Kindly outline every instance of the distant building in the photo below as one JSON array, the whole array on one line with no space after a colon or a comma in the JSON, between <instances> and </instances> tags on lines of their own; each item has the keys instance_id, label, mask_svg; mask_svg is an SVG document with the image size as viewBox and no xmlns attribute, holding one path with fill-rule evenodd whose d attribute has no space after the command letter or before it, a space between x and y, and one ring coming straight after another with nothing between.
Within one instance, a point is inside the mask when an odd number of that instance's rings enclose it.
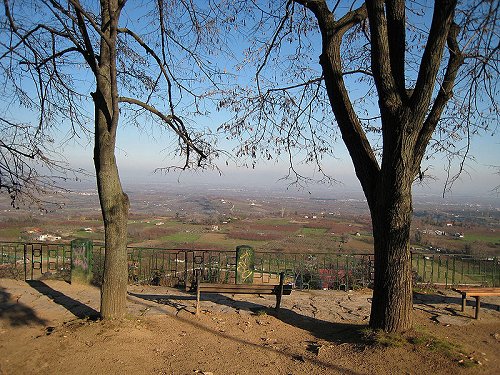
<instances>
[{"instance_id":1,"label":"distant building","mask_svg":"<svg viewBox=\"0 0 500 375\"><path fill-rule=\"evenodd\" d=\"M48 234L43 234L38 237L37 238L38 241L42 241L43 242L48 241L52 242L57 240L61 240L61 237L56 235Z\"/></svg>"}]
</instances>

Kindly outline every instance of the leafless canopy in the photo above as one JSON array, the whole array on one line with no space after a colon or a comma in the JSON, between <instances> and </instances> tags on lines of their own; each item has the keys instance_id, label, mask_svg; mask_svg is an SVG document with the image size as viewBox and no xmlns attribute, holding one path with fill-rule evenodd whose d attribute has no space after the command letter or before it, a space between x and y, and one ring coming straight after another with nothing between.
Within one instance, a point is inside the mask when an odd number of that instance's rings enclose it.
<instances>
[{"instance_id":1,"label":"leafless canopy","mask_svg":"<svg viewBox=\"0 0 500 375\"><path fill-rule=\"evenodd\" d=\"M0 68L2 72L1 91L5 102L0 106L1 152L1 188L7 190L14 197L28 186L50 187L51 179L41 183L39 165L56 168L63 165L55 163L49 152L53 143L51 137L60 140L91 135L93 122L91 92L95 84L94 74L99 60L100 43L103 38L99 3L92 2L45 0L4 0L0 26ZM178 168L201 167L212 166L212 158L216 156L215 141L208 130L195 127L195 117L206 113L204 100L215 100L214 93L219 91L225 75L210 59L222 53L223 45L218 39L227 20L219 17L221 12L210 3L182 1L157 1L118 2L122 10L118 37L117 76L119 91L115 96L127 125L135 125L146 131L153 128L152 136L174 134L176 146L165 145L184 160Z\"/></svg>"},{"instance_id":2,"label":"leafless canopy","mask_svg":"<svg viewBox=\"0 0 500 375\"><path fill-rule=\"evenodd\" d=\"M335 33L342 36L340 50L342 79L361 131L379 164L381 164L383 143L381 115L378 107L379 96L371 59L374 42L364 1L285 0L264 2L252 0L245 10L252 15L253 23L247 21L248 35L252 35L241 69L248 72L253 67L255 80L237 88L221 105L234 110L235 117L221 128L241 141L239 154L255 159L261 157L269 160L283 155L290 160L291 174L301 180L300 172L294 168L302 162L314 163L321 173L326 165L323 161L325 156L335 156L334 142L345 135L339 132L339 124L333 115L319 61L322 48L319 22L335 24ZM415 178L422 178L437 154L445 156L448 173L447 187L454 182L469 157L470 140L478 132L486 131L493 135L497 133L499 115L498 96L499 58L499 36L498 31L499 3L495 1L459 1L454 14L453 31L448 38L445 54L441 60L429 104L427 121L433 137L423 146L426 151L421 169L416 171ZM432 21L433 5L425 2L392 1L383 6L394 15L392 19L400 30L400 36L392 41L406 46L404 52L391 58L399 65L400 87L411 97L420 75L424 74L427 56L425 52ZM333 19L315 17L320 14L332 13ZM450 69L451 65L460 67L457 72ZM451 73L456 74L456 79L450 81ZM404 17L398 20L397 13Z\"/></svg>"},{"instance_id":3,"label":"leafless canopy","mask_svg":"<svg viewBox=\"0 0 500 375\"><path fill-rule=\"evenodd\" d=\"M4 190L9 194L12 206L18 207L20 202L37 203L39 208L47 209L58 202L50 199L44 199L45 194L57 188L62 179L67 178L68 174L74 172L65 164L49 157L55 153L50 149L51 140L36 131L38 130L29 124L15 123L2 116L0 120L0 190ZM64 190L59 187L59 191Z\"/></svg>"}]
</instances>

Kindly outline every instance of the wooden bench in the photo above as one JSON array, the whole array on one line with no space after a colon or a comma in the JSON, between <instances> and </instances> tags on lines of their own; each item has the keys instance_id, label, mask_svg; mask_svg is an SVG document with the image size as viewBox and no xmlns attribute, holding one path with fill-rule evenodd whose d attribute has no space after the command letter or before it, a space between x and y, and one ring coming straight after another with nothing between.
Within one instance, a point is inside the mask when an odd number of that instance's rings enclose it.
<instances>
[{"instance_id":1,"label":"wooden bench","mask_svg":"<svg viewBox=\"0 0 500 375\"><path fill-rule=\"evenodd\" d=\"M479 319L480 303L480 296L500 296L500 288L476 287L463 287L461 288L453 288L454 291L461 293L462 297L462 306L461 311L464 312L466 305L466 299L469 295L469 297L474 297L476 301L475 319Z\"/></svg>"},{"instance_id":2,"label":"wooden bench","mask_svg":"<svg viewBox=\"0 0 500 375\"><path fill-rule=\"evenodd\" d=\"M279 284L224 284L200 283L200 277L197 277L196 284L196 315L199 315L199 309L201 293L211 293L234 294L255 294L276 295L276 304L275 308L277 311L280 307L281 300L283 295L290 295L292 290L292 285L284 285L284 274L283 271L280 275L280 280Z\"/></svg>"}]
</instances>

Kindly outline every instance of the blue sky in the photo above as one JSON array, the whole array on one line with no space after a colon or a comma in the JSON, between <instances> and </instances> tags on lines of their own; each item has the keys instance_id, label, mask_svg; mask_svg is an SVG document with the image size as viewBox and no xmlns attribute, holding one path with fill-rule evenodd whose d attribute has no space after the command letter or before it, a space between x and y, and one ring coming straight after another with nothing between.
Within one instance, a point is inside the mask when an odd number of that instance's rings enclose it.
<instances>
[{"instance_id":1,"label":"blue sky","mask_svg":"<svg viewBox=\"0 0 500 375\"><path fill-rule=\"evenodd\" d=\"M287 174L288 162L284 160L258 163L254 170L240 166L243 161L230 159L224 156L216 162L221 169L222 177L214 172L173 172L168 174L154 173L155 168L173 165L171 155L164 149L171 149L176 140L167 133L160 134L156 131L147 128L141 132L122 118L118 135L116 155L124 185L133 181L174 182L189 184L208 182L224 185L232 185L236 182L247 184L273 184L286 187L286 183L277 183L278 180ZM500 183L500 177L491 166L500 166L500 138L496 132L493 136L489 133L473 137L470 154L476 158L466 163L466 171L456 183L451 194L474 194L484 196L492 196L491 190ZM343 144L339 142L335 146L336 159L326 159L324 165L327 173L342 183L341 185L334 185L332 189L360 191L360 186L354 174L352 163ZM59 149L72 167L93 171L92 157L93 153L93 141L83 138L68 141ZM416 186L414 192L441 194L445 180L445 168L448 161L438 156L426 163L432 166L430 173L436 177L435 181L429 180L421 186ZM215 112L213 108L209 108L211 113L206 116L197 118L196 123L200 128L206 127L214 130L223 122L227 120L222 112ZM236 144L225 140L221 137L219 147L231 152ZM315 176L314 167L299 164L300 171L311 177ZM237 60L242 54L242 46L248 46L240 40L233 40L233 47L239 45L235 54ZM65 125L61 124L54 137L58 141L65 139ZM310 67L319 71L318 58L320 52L316 51ZM351 87L353 92L357 91L357 95L363 95L362 86L357 86L353 83ZM243 71L243 83L251 82L251 73ZM223 61L229 70L233 70L232 62ZM128 23L132 26L135 18L128 14ZM131 13L138 11L132 1ZM214 57L214 63L221 63L220 58ZM498 128L497 123L492 128ZM318 44L319 38L314 43ZM85 77L82 73L81 78Z\"/></svg>"},{"instance_id":2,"label":"blue sky","mask_svg":"<svg viewBox=\"0 0 500 375\"><path fill-rule=\"evenodd\" d=\"M213 171L198 171L155 173L156 168L172 165L175 161L165 148L174 141L163 134L154 139L146 132L125 124L120 129L118 136L116 156L124 186L138 181L156 183L166 182L192 185L206 183L232 186L236 183L254 186L264 183L286 188L288 183L279 180L286 175L288 167L287 161L285 160L258 163L255 169L241 166L239 161L223 157L215 162L221 170L222 176ZM490 165L500 165L500 140L498 136L483 135L473 137L470 154L475 158L467 162L466 169L447 196L460 195L476 195L484 197L496 196L491 190L500 183L500 177ZM340 142L335 145L337 158L325 163L327 172L341 183L332 185L330 191L361 191L360 185L355 175L352 163L344 145ZM443 158L438 157L428 163L432 166L431 173L437 179L414 185L414 192L420 194L441 194L444 186L445 178L445 168L447 161ZM77 145L71 142L64 148L64 154L72 166L84 168L93 173L92 157L93 153L93 144ZM301 169L310 176L314 176L314 167L306 166ZM219 145L230 151L233 144L223 142ZM323 185L312 184L310 190L323 189ZM218 124L216 120L206 120L210 124Z\"/></svg>"}]
</instances>

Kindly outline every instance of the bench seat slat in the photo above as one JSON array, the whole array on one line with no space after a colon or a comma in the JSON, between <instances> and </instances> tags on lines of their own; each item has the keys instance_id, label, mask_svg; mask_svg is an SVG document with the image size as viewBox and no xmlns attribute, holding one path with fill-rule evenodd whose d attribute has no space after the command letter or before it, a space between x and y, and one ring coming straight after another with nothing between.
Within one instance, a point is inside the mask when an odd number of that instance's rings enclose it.
<instances>
[{"instance_id":1,"label":"bench seat slat","mask_svg":"<svg viewBox=\"0 0 500 375\"><path fill-rule=\"evenodd\" d=\"M490 287L464 287L460 288L454 288L452 289L462 295L462 307L461 312L465 311L466 303L466 297L474 297L476 300L476 304L475 319L479 319L480 301L480 296L500 296L500 288Z\"/></svg>"},{"instance_id":2,"label":"bench seat slat","mask_svg":"<svg viewBox=\"0 0 500 375\"><path fill-rule=\"evenodd\" d=\"M475 292L469 292L463 293L461 294L465 294L468 296L474 297L475 296L500 296L500 291L494 292L486 292L479 291Z\"/></svg>"},{"instance_id":3,"label":"bench seat slat","mask_svg":"<svg viewBox=\"0 0 500 375\"><path fill-rule=\"evenodd\" d=\"M478 295L483 296L496 296L500 295L500 288L454 288L453 290L464 295L473 297Z\"/></svg>"},{"instance_id":4,"label":"bench seat slat","mask_svg":"<svg viewBox=\"0 0 500 375\"><path fill-rule=\"evenodd\" d=\"M459 293L472 293L476 292L487 293L500 293L500 288L454 288L453 290Z\"/></svg>"},{"instance_id":5,"label":"bench seat slat","mask_svg":"<svg viewBox=\"0 0 500 375\"><path fill-rule=\"evenodd\" d=\"M199 314L199 307L201 295L203 293L237 294L268 294L276 296L276 305L275 309L278 310L280 306L282 295L290 295L292 290L292 285L284 285L284 280L285 276L284 272L280 272L280 281L279 285L271 284L220 284L202 283L198 274L196 282L197 288L196 316Z\"/></svg>"},{"instance_id":6,"label":"bench seat slat","mask_svg":"<svg viewBox=\"0 0 500 375\"><path fill-rule=\"evenodd\" d=\"M279 286L277 285L242 285L220 284L200 284L200 292L205 293L216 293L249 294L273 294L277 293ZM292 289L291 285L283 285L283 294L287 295L291 294Z\"/></svg>"},{"instance_id":7,"label":"bench seat slat","mask_svg":"<svg viewBox=\"0 0 500 375\"><path fill-rule=\"evenodd\" d=\"M205 283L201 283L200 286L202 288L212 287L217 288L227 288L238 289L259 288L265 289L267 288L271 289L275 287L277 285L273 284L267 284L269 285L263 284L219 284Z\"/></svg>"}]
</instances>

